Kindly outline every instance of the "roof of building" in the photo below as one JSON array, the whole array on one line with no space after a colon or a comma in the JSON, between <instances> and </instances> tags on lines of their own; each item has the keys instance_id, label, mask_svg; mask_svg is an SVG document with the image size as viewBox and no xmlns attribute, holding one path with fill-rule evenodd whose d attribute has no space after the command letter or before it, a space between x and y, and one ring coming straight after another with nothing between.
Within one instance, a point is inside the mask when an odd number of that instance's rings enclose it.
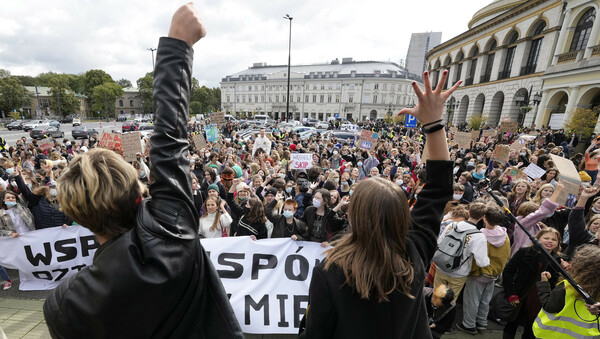
<instances>
[{"instance_id":1,"label":"roof of building","mask_svg":"<svg viewBox=\"0 0 600 339\"><path fill-rule=\"evenodd\" d=\"M329 63L301 65L291 65L292 80L295 74L308 78L343 78L352 77L352 73L356 77L389 77L406 78L417 80L421 79L412 73L407 73L405 68L395 63L388 61L355 61L350 58L344 58L341 63L337 58ZM267 65L263 63L257 63L245 70L228 76L222 81L257 80L266 80L267 76L282 72L287 73L287 65Z\"/></svg>"},{"instance_id":2,"label":"roof of building","mask_svg":"<svg viewBox=\"0 0 600 339\"><path fill-rule=\"evenodd\" d=\"M527 1L528 0L494 0L493 2L486 6L481 9L474 14L468 25L469 29L470 29L497 16L502 14L519 5Z\"/></svg>"},{"instance_id":3,"label":"roof of building","mask_svg":"<svg viewBox=\"0 0 600 339\"><path fill-rule=\"evenodd\" d=\"M49 87L37 86L37 92L39 96L50 96L49 92L51 88ZM36 86L24 86L30 95L35 95L36 93ZM87 98L84 94L74 93L76 98ZM73 92L68 90L67 90L68 93Z\"/></svg>"}]
</instances>

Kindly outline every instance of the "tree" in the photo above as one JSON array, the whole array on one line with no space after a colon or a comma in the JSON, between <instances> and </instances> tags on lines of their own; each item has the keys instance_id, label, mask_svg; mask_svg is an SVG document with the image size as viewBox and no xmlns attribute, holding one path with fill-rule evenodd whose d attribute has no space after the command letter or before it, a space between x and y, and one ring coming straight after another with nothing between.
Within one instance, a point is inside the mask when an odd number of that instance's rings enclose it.
<instances>
[{"instance_id":1,"label":"tree","mask_svg":"<svg viewBox=\"0 0 600 339\"><path fill-rule=\"evenodd\" d=\"M142 104L142 113L153 113L153 72L149 72L143 77L138 79L136 83L137 83L138 90L141 96Z\"/></svg>"},{"instance_id":2,"label":"tree","mask_svg":"<svg viewBox=\"0 0 600 339\"><path fill-rule=\"evenodd\" d=\"M68 76L58 76L52 79L49 93L51 97L50 100L50 108L55 112L60 113L63 117L71 114L78 113L80 109L79 100L75 96L69 85L69 81Z\"/></svg>"},{"instance_id":3,"label":"tree","mask_svg":"<svg viewBox=\"0 0 600 339\"><path fill-rule=\"evenodd\" d=\"M565 128L570 136L573 132L580 135L580 138L587 138L591 136L595 129L596 124L600 113L600 107L596 107L592 109L579 108L574 111L569 121L565 123Z\"/></svg>"},{"instance_id":4,"label":"tree","mask_svg":"<svg viewBox=\"0 0 600 339\"><path fill-rule=\"evenodd\" d=\"M10 71L4 69L0 69L0 79L7 79L11 77L11 75Z\"/></svg>"},{"instance_id":5,"label":"tree","mask_svg":"<svg viewBox=\"0 0 600 339\"><path fill-rule=\"evenodd\" d=\"M133 87L132 83L128 80L123 78L119 80L118 79L117 84L123 88L132 87Z\"/></svg>"},{"instance_id":6,"label":"tree","mask_svg":"<svg viewBox=\"0 0 600 339\"><path fill-rule=\"evenodd\" d=\"M17 78L12 77L4 79L0 78L0 112L3 112L2 117L5 117L8 112L21 109L24 106L30 106L31 99L28 94L26 90Z\"/></svg>"},{"instance_id":7,"label":"tree","mask_svg":"<svg viewBox=\"0 0 600 339\"><path fill-rule=\"evenodd\" d=\"M84 76L83 85L83 92L88 98L93 96L94 90L95 87L101 85L105 83L115 83L111 76L102 70L97 69L93 69L86 72Z\"/></svg>"},{"instance_id":8,"label":"tree","mask_svg":"<svg viewBox=\"0 0 600 339\"><path fill-rule=\"evenodd\" d=\"M102 112L98 117L116 117L115 112L115 100L123 95L124 91L118 84L114 82L106 83L94 87L92 98L93 104L93 111L98 113L98 111Z\"/></svg>"},{"instance_id":9,"label":"tree","mask_svg":"<svg viewBox=\"0 0 600 339\"><path fill-rule=\"evenodd\" d=\"M13 77L18 79L24 87L25 86L35 86L36 84L36 78L32 76L22 75L15 75L17 76L13 76Z\"/></svg>"},{"instance_id":10,"label":"tree","mask_svg":"<svg viewBox=\"0 0 600 339\"><path fill-rule=\"evenodd\" d=\"M480 113L478 114L473 114L469 119L469 126L470 126L472 130L477 130L481 129L482 125L484 124L487 119L483 117L484 116Z\"/></svg>"},{"instance_id":11,"label":"tree","mask_svg":"<svg viewBox=\"0 0 600 339\"><path fill-rule=\"evenodd\" d=\"M198 114L202 114L202 105L200 102L196 101L192 101L191 103L190 101L190 114L194 115Z\"/></svg>"}]
</instances>

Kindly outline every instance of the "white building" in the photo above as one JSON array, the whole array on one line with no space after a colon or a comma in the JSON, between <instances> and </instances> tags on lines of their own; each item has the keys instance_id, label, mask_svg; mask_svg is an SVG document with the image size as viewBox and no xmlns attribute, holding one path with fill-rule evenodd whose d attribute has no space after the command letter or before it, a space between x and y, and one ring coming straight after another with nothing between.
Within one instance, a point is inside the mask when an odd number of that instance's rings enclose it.
<instances>
[{"instance_id":1,"label":"white building","mask_svg":"<svg viewBox=\"0 0 600 339\"><path fill-rule=\"evenodd\" d=\"M412 104L416 104L417 100L411 87L412 79L421 80L393 62L355 61L350 58L344 58L340 63L337 58L330 63L291 66L289 117L298 120L305 118L314 118L325 122L328 118L337 117L353 121L369 119L384 118ZM273 119L283 119L286 111L287 87L287 65L270 66L259 62L246 70L223 78L221 83L221 109L228 113L244 117L249 117L255 114L267 114Z\"/></svg>"},{"instance_id":2,"label":"white building","mask_svg":"<svg viewBox=\"0 0 600 339\"><path fill-rule=\"evenodd\" d=\"M406 59L406 69L411 73L420 75L425 71L427 63L426 54L432 49L441 43L442 36L442 32L426 32L424 33L412 33Z\"/></svg>"},{"instance_id":3,"label":"white building","mask_svg":"<svg viewBox=\"0 0 600 339\"><path fill-rule=\"evenodd\" d=\"M537 118L539 100L544 102L546 95L541 95L543 82L542 75L553 64L553 58L561 32L563 19L563 0L496 0L476 12L469 24L469 30L439 45L427 54L428 66L434 81L444 69L449 69L450 85L461 79L464 83L449 100L447 119L455 124L465 123L472 114L481 114L486 118L489 125L496 126L501 121L518 121L521 126L531 126Z\"/></svg>"}]
</instances>

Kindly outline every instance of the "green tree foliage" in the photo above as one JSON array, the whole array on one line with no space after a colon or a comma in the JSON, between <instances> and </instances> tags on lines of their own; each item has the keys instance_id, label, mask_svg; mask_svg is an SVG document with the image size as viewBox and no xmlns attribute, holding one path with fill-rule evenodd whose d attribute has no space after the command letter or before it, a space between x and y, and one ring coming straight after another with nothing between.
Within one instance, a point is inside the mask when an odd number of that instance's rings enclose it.
<instances>
[{"instance_id":1,"label":"green tree foliage","mask_svg":"<svg viewBox=\"0 0 600 339\"><path fill-rule=\"evenodd\" d=\"M579 108L574 111L569 121L565 123L565 128L568 132L570 134L574 132L579 135L583 138L589 138L594 131L600 112L600 107L596 107L592 109Z\"/></svg>"},{"instance_id":2,"label":"green tree foliage","mask_svg":"<svg viewBox=\"0 0 600 339\"><path fill-rule=\"evenodd\" d=\"M116 117L115 112L115 100L123 95L124 91L117 83L113 82L108 82L94 87L92 98L93 105L92 108L95 116L98 116L97 112L100 111L100 117L106 117L108 112L108 117Z\"/></svg>"},{"instance_id":3,"label":"green tree foliage","mask_svg":"<svg viewBox=\"0 0 600 339\"><path fill-rule=\"evenodd\" d=\"M136 83L139 92L141 96L142 102L142 113L153 113L153 72L149 72L143 77L138 79Z\"/></svg>"},{"instance_id":4,"label":"green tree foliage","mask_svg":"<svg viewBox=\"0 0 600 339\"><path fill-rule=\"evenodd\" d=\"M196 101L192 101L191 103L190 101L190 114L194 115L198 114L202 114L202 105L200 102Z\"/></svg>"},{"instance_id":5,"label":"green tree foliage","mask_svg":"<svg viewBox=\"0 0 600 339\"><path fill-rule=\"evenodd\" d=\"M71 114L78 113L80 108L79 101L75 96L69 85L69 76L63 75L54 77L50 84L50 89L49 93L51 97L50 100L50 108L55 112L60 113L63 117Z\"/></svg>"},{"instance_id":6,"label":"green tree foliage","mask_svg":"<svg viewBox=\"0 0 600 339\"><path fill-rule=\"evenodd\" d=\"M198 80L195 78L192 79L192 84L191 101L195 101L200 103L202 105L203 113L219 110L221 106L221 92L220 88L209 88L205 86L200 86Z\"/></svg>"},{"instance_id":7,"label":"green tree foliage","mask_svg":"<svg viewBox=\"0 0 600 339\"><path fill-rule=\"evenodd\" d=\"M97 69L93 69L86 72L84 76L83 85L83 92L88 98L93 96L95 87L101 85L105 83L115 83L111 76L102 70Z\"/></svg>"},{"instance_id":8,"label":"green tree foliage","mask_svg":"<svg viewBox=\"0 0 600 339\"><path fill-rule=\"evenodd\" d=\"M117 84L123 88L132 87L133 87L132 82L127 79L121 78L123 79L118 80L117 83Z\"/></svg>"},{"instance_id":9,"label":"green tree foliage","mask_svg":"<svg viewBox=\"0 0 600 339\"><path fill-rule=\"evenodd\" d=\"M0 112L3 112L2 117L6 117L7 113L14 110L18 110L24 106L30 106L31 99L28 94L26 90L18 79L14 77L7 78L0 78Z\"/></svg>"},{"instance_id":10,"label":"green tree foliage","mask_svg":"<svg viewBox=\"0 0 600 339\"><path fill-rule=\"evenodd\" d=\"M7 79L11 77L11 75L10 71L4 69L0 69L0 79Z\"/></svg>"},{"instance_id":11,"label":"green tree foliage","mask_svg":"<svg viewBox=\"0 0 600 339\"><path fill-rule=\"evenodd\" d=\"M479 130L484 124L487 119L483 117L484 116L480 113L481 114L473 114L469 119L469 128L470 126L472 130Z\"/></svg>"}]
</instances>

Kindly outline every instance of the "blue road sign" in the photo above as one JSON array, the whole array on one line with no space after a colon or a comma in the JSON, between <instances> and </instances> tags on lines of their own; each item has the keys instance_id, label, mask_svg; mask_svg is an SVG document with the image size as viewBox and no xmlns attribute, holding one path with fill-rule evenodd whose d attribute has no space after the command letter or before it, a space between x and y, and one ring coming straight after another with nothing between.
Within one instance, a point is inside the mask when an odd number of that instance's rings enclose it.
<instances>
[{"instance_id":1,"label":"blue road sign","mask_svg":"<svg viewBox=\"0 0 600 339\"><path fill-rule=\"evenodd\" d=\"M405 123L405 127L410 128L416 128L417 126L417 121L416 117L413 116L407 113Z\"/></svg>"}]
</instances>

